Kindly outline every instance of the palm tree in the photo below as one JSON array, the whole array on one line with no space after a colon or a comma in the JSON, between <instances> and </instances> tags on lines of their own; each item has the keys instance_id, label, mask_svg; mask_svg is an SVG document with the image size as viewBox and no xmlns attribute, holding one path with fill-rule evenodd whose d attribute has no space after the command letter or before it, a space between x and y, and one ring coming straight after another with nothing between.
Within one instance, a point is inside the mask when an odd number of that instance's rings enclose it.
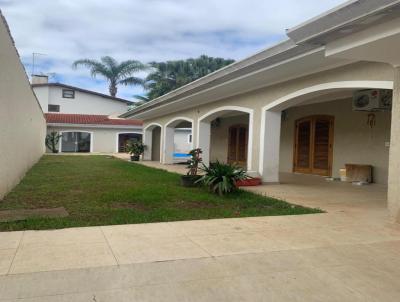
<instances>
[{"instance_id":1,"label":"palm tree","mask_svg":"<svg viewBox=\"0 0 400 302\"><path fill-rule=\"evenodd\" d=\"M98 75L103 76L108 81L109 85L109 92L111 96L115 97L117 93L117 87L119 84L126 85L144 85L143 79L133 76L133 74L137 72L146 70L148 67L140 62L135 60L129 60L119 63L113 58L109 56L103 56L100 61L93 60L89 59L81 59L74 62L72 66L75 70L79 66L83 66L89 69L92 77L94 78Z\"/></svg>"}]
</instances>

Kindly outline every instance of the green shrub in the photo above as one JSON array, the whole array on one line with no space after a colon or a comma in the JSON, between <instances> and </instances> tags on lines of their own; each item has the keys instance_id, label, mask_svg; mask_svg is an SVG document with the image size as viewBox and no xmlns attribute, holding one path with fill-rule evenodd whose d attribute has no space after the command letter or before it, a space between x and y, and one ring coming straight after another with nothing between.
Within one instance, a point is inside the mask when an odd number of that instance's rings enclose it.
<instances>
[{"instance_id":1,"label":"green shrub","mask_svg":"<svg viewBox=\"0 0 400 302\"><path fill-rule=\"evenodd\" d=\"M237 189L236 183L237 181L247 179L248 177L245 171L241 168L234 165L221 163L218 161L213 163L207 168L204 164L202 170L206 173L198 181L209 188L213 192L222 195L229 193Z\"/></svg>"}]
</instances>

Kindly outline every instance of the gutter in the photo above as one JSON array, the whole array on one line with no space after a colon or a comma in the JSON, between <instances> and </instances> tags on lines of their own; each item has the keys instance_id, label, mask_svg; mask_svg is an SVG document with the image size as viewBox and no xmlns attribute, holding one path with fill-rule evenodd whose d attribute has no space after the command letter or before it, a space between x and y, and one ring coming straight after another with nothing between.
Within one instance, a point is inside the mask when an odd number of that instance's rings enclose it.
<instances>
[{"instance_id":1,"label":"gutter","mask_svg":"<svg viewBox=\"0 0 400 302\"><path fill-rule=\"evenodd\" d=\"M109 125L89 124L77 124L57 123L47 123L45 124L49 127L53 127L80 128L90 128L109 129L137 129L138 131L142 131L142 126L119 125Z\"/></svg>"}]
</instances>

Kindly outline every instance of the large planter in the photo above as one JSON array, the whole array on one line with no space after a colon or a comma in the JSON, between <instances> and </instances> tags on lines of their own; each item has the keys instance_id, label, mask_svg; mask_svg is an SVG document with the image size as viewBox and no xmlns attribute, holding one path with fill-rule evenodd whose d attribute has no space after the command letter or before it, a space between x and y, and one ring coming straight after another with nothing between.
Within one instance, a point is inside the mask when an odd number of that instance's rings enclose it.
<instances>
[{"instance_id":1,"label":"large planter","mask_svg":"<svg viewBox=\"0 0 400 302\"><path fill-rule=\"evenodd\" d=\"M140 155L132 155L130 156L131 160L132 161L139 161L140 159Z\"/></svg>"},{"instance_id":2,"label":"large planter","mask_svg":"<svg viewBox=\"0 0 400 302\"><path fill-rule=\"evenodd\" d=\"M239 187L256 186L261 185L261 178L248 178L248 179L236 181L236 186Z\"/></svg>"},{"instance_id":3,"label":"large planter","mask_svg":"<svg viewBox=\"0 0 400 302\"><path fill-rule=\"evenodd\" d=\"M182 175L181 178L181 185L185 187L195 187L200 185L199 183L195 183L203 176L199 175Z\"/></svg>"}]
</instances>

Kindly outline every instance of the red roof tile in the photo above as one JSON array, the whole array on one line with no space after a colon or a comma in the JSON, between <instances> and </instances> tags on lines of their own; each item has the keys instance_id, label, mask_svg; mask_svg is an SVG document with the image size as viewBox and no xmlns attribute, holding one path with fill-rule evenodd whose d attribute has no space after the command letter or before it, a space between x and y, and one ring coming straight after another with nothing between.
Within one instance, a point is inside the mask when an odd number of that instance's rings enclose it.
<instances>
[{"instance_id":1,"label":"red roof tile","mask_svg":"<svg viewBox=\"0 0 400 302\"><path fill-rule=\"evenodd\" d=\"M143 122L140 120L125 119L111 118L106 115L97 115L75 114L49 113L45 114L47 124L48 123L71 124L80 124L103 125L111 125L142 126Z\"/></svg>"}]
</instances>

